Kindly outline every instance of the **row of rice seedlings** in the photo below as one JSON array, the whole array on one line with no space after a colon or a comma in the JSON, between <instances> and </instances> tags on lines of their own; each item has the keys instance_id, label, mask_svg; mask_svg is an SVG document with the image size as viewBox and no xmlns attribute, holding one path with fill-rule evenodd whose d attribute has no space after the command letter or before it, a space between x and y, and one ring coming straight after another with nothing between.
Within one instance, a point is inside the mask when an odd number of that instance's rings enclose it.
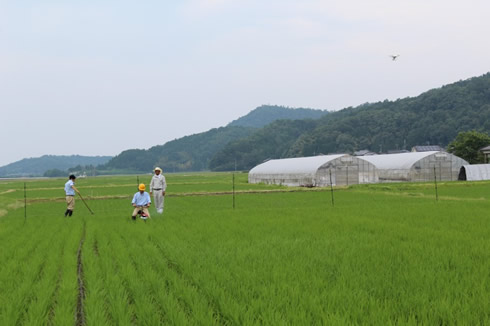
<instances>
[{"instance_id":1,"label":"row of rice seedlings","mask_svg":"<svg viewBox=\"0 0 490 326\"><path fill-rule=\"evenodd\" d=\"M186 311L189 309L185 301L173 295L169 288L172 287L172 281L166 278L169 271L166 272L162 270L152 268L147 259L155 259L146 254L146 238L141 236L140 232L144 231L144 229L134 229L140 227L148 228L148 225L138 225L125 219L115 222L120 224L112 226L114 234L110 235L111 243L111 248L121 248L121 250L114 251L104 247L103 242L100 238L97 240L99 256L99 260L103 259L104 255L109 254L113 256L112 259L116 259L119 265L118 273L121 277L120 281L122 286L126 289L132 308L134 305L134 315L131 319L142 324L152 324L164 322L170 319L173 323L180 321L185 323L189 316ZM89 289L89 293L92 287L92 283L88 279ZM119 258L119 253L123 255ZM127 239L125 234L128 234Z\"/></svg>"},{"instance_id":2,"label":"row of rice seedlings","mask_svg":"<svg viewBox=\"0 0 490 326\"><path fill-rule=\"evenodd\" d=\"M43 272L38 275L38 279L34 284L29 295L31 298L29 304L27 313L24 319L26 324L33 325L47 324L46 321L54 321L55 317L61 323L62 317L55 314L58 299L58 293L60 290L63 277L68 277L76 271L74 270L66 270L64 257L69 255L73 260L74 256L74 252L68 252L70 247L67 242L74 242L70 239L76 239L79 235L76 228L71 225L60 230L52 239L49 250L46 253ZM64 321L68 322L74 318L71 310L69 316L65 316Z\"/></svg>"},{"instance_id":3,"label":"row of rice seedlings","mask_svg":"<svg viewBox=\"0 0 490 326\"><path fill-rule=\"evenodd\" d=\"M359 250L359 245L362 248L372 248L371 242L376 240L376 234L386 232L391 232L401 227L401 233L407 232L410 234L418 234L419 228L424 230L424 228L429 230L427 237L433 236L433 232L437 232L437 230L432 230L425 224L424 220L411 218L411 215L405 216L405 218L399 219L392 219L390 215L396 216L401 211L399 206L393 205L385 205L389 202L386 198L382 198L379 202L375 201L380 197L366 196L364 200L360 202L358 194L357 194L354 201L348 198L342 198L345 202L349 201L348 204L353 206L351 208L341 207L335 211L328 211L330 215L334 212L337 212L332 216L324 215L329 219L329 227L336 226L336 229L344 232L344 236L347 237L345 246L349 249L349 242L352 241L357 242L357 246L352 247L356 249L352 254L352 260L362 262L363 260L358 258L359 254L356 250ZM195 233L200 235L197 239L200 244L204 241L206 241L206 245L212 244L214 242L204 238L211 236L212 238L214 232L220 233L232 233L233 237L230 237L230 247L233 241L236 241L237 235L239 239L246 239L245 233L250 231L246 224L239 224L242 219L248 217L241 211L242 215L239 220L232 221L237 225L237 227L229 225L226 227L219 227L224 223L219 223L211 216L199 213L198 219L203 220L208 224L209 224L214 228L210 229L203 228L203 225L194 226L191 230L200 231ZM394 320L393 314L399 313L398 308L390 312L397 305L393 305L393 301L390 297L392 292L391 288L395 288L398 281L394 283L392 282L391 287L384 287L383 284L385 278L381 276L380 281L376 281L376 289L381 289L380 295L382 294L379 298L375 299L369 294L373 291L359 292L362 293L366 293L363 296L367 298L365 307L369 308L369 311L377 311L378 318L388 318L388 320ZM282 200L278 201L276 196L276 200L270 200L271 196L264 200L271 204L275 201L277 201L284 207L284 211L278 211L274 218L273 223L278 223L275 225L279 225L285 221L283 220L289 221L292 227L297 226L298 221L306 214L310 214L304 210L304 202L296 202L286 203ZM194 200L186 199L184 205L177 205L176 210L182 210L184 214L179 216L185 218L180 220L173 226L177 228L182 228L182 233L185 228L196 224L196 219L187 219L187 218L192 217L193 211L199 210L206 205L206 210L211 210L215 214L220 215L219 208L221 204L213 204L214 200L207 198L202 200L206 204L190 205L188 204ZM311 315L312 320L326 318L338 318L338 311L343 311L343 309L349 309L342 303L337 310L334 309L321 313L322 310L319 305L313 306L315 308L308 309L308 304L304 307L298 306L302 309L298 309L300 315L302 314ZM259 311L270 311L269 316L265 313L263 314L259 314L260 318L266 320L274 320L280 317L276 316L278 309L271 309L263 307L265 300L259 300L255 302L258 306L251 310L253 314ZM339 290L340 295L336 293L334 286L331 291L327 292L331 296L343 299L332 300L335 302L344 302L351 303L352 299L355 301L361 297L354 296L349 291L347 298L342 295L343 292ZM195 267L196 260L190 259L182 259L186 253L184 250L183 255L177 255L179 265L182 266L183 270L192 270L192 263L189 263L189 268L186 267L186 261L193 262ZM367 285L373 283L373 275L383 275L385 274L384 270L368 272L365 277ZM295 292L293 292L288 296L294 298L300 297L302 302L308 302L311 300L300 296ZM363 318L365 311L364 309L357 314L351 313L351 318L357 319L358 318ZM397 247L397 244L404 239L394 239L390 238L386 240L389 240L392 246ZM200 282L196 281L196 284L204 284L202 292L206 292L205 286L209 283L212 287L215 283L206 281ZM350 272L359 278L355 273L355 271L360 268L356 266L342 272L342 275L349 275L349 271L349 270L353 268L354 272ZM316 293L310 288L301 288L305 286L300 286L298 290L309 293ZM352 283L346 281L348 278L344 277L344 281L340 283L341 288L346 286ZM404 266L403 261L395 261L393 266L397 266L397 268L404 268L398 266ZM342 225L337 222L347 219L351 225ZM175 247L170 244L168 245L170 252L178 252ZM217 301L220 302L226 302L227 298L231 296L226 292L223 296L223 301ZM281 246L282 235L277 240L277 247ZM411 316L409 309L406 314L406 319L408 320L413 317ZM272 279L271 284L282 284L277 280ZM411 228L403 227L408 221L410 221ZM368 260L364 265L373 265L373 262ZM271 243L265 243L263 247L271 247ZM342 257L335 256L335 260L342 261ZM416 317L420 320L423 318L429 318L423 315ZM407 204L407 202L404 198L399 204ZM243 312L238 312L236 316L244 316ZM266 230L271 230L273 224L271 223ZM323 214L321 210L311 214ZM227 307L233 307L233 303L224 305ZM223 279L227 280L225 275L222 277L218 277L219 280ZM289 317L283 317L281 318L292 319L291 315L285 315ZM426 208L426 204L420 206L424 211ZM438 223L438 228L442 227L444 223ZM322 284L322 278L318 282L321 288ZM373 209L368 209L367 213L363 214L369 206ZM189 247L189 245L184 243L183 248ZM315 232L314 228L313 230L306 230L306 232ZM277 207L272 206L272 210L277 210ZM194 275L194 272L188 272L189 275ZM386 275L392 275L396 272L391 272ZM419 201L417 201L416 207L419 207ZM235 214L229 211L225 214ZM353 235L347 232L355 231ZM279 293L278 298L282 297L283 295ZM228 216L221 216L221 218L228 218ZM372 256L366 253L366 257L370 257ZM192 208L186 211L185 207ZM402 294L402 298L407 295L409 294ZM303 211L301 213L297 207L297 206ZM173 239L178 243L179 239ZM395 250L394 257L397 256L396 251ZM281 264L276 262L278 266L282 266ZM249 302L247 298L243 302ZM450 222L449 219L443 222ZM284 216L289 217L284 220ZM159 225L155 221L154 225ZM443 228L440 232L445 232ZM376 266L376 261L374 261L374 266ZM317 202L321 202L321 200L316 200ZM280 285L279 287L284 287L284 285ZM192 222L186 223L187 220ZM472 210L476 210L474 206ZM259 209L256 213L260 213ZM412 229L415 225L416 229ZM418 239L418 241L422 241L422 239ZM236 252L232 254L236 256ZM273 290L269 292L275 293ZM288 307L287 303L284 307ZM363 237L359 238L360 234ZM304 195L302 195L304 201ZM383 203L378 205L377 203ZM291 214L292 211L295 214ZM352 215L353 212L356 215ZM285 230L281 230L282 233ZM380 250L378 247L376 250ZM289 256L287 259L291 259ZM300 265L303 262L299 262ZM253 284L251 288L254 288ZM217 297L221 297L218 294ZM313 296L314 299L317 296ZM287 201L291 199L286 199ZM242 264L237 265L242 266ZM363 266L362 264L358 266Z\"/></svg>"},{"instance_id":4,"label":"row of rice seedlings","mask_svg":"<svg viewBox=\"0 0 490 326\"><path fill-rule=\"evenodd\" d=\"M180 321L188 323L201 323L210 325L216 322L216 315L212 307L209 306L207 299L200 291L199 287L183 274L179 267L169 260L147 236L144 236L146 232L142 232L135 234L134 229L122 234L123 241L130 244L129 248L134 264L135 268L148 286L147 290L151 289L151 292L164 310L164 314L167 315L172 322ZM130 239L134 239L137 234L137 241L130 241Z\"/></svg>"},{"instance_id":5,"label":"row of rice seedlings","mask_svg":"<svg viewBox=\"0 0 490 326\"><path fill-rule=\"evenodd\" d=\"M242 222L243 230L248 230L248 235L239 229L230 228L226 246L221 248L223 256L221 260L226 259L228 265L219 270L217 280L223 280L229 283L226 287L233 289L235 280L240 280L241 287L233 290L235 296L241 299L243 305L248 307L246 314L242 317L246 322L273 324L283 323L300 324L315 324L320 318L322 310L322 305L315 304L315 300L322 297L315 294L326 285L323 278L317 276L324 271L318 269L312 261L320 262L322 260L312 258L309 250L316 248L315 239L305 239L298 228L293 234L286 228L290 221L281 221L272 229L265 223L258 220ZM275 217L264 211L259 218L267 220ZM233 246L232 242L239 243ZM292 224L297 227L296 223Z\"/></svg>"},{"instance_id":6,"label":"row of rice seedlings","mask_svg":"<svg viewBox=\"0 0 490 326\"><path fill-rule=\"evenodd\" d=\"M114 228L113 248L122 248L114 255L120 264L120 268L119 273L121 277L121 282L128 294L131 303L134 308L134 312L133 319L136 323L146 325L157 325L162 323L162 311L155 299L148 290L148 286L144 283L145 275L148 269L142 269L139 265L140 255L143 249L138 234L133 234L127 226L131 226L129 221L126 220L121 224ZM129 231L130 237L123 239L121 233Z\"/></svg>"},{"instance_id":7,"label":"row of rice seedlings","mask_svg":"<svg viewBox=\"0 0 490 326\"><path fill-rule=\"evenodd\" d=\"M82 259L84 268L84 277L86 288L84 306L86 316L87 324L108 325L131 325L134 321L134 306L133 301L124 285L121 273L122 266L128 263L125 248L116 246L115 241L117 237L112 226L104 222L108 220L98 220L94 219L87 222L87 235L84 247Z\"/></svg>"},{"instance_id":8,"label":"row of rice seedlings","mask_svg":"<svg viewBox=\"0 0 490 326\"><path fill-rule=\"evenodd\" d=\"M490 252L488 233L488 217L482 218L489 207L487 202L454 202L435 205L433 201L368 193L337 192L336 208L332 208L325 193L250 195L239 197L236 210L228 209L229 196L170 198L165 215L160 219L158 215L146 224L127 222L131 206L88 219L87 238L84 248L84 267L88 294L86 312L93 324L118 324L140 323L146 317L137 317L142 306L157 315L160 322L187 324L191 321L208 320L210 311L216 323L249 324L307 324L324 322L353 323L450 323L452 319L468 324L484 324L488 321ZM72 289L71 321L76 299L76 280ZM95 207L102 209L107 203L93 202ZM112 317L129 312L129 318ZM94 244L98 251L89 250ZM79 227L74 218L72 226ZM137 308L135 302L144 302ZM156 290L148 289L150 283ZM137 289L144 282L144 289ZM146 300L139 293L146 293Z\"/></svg>"},{"instance_id":9,"label":"row of rice seedlings","mask_svg":"<svg viewBox=\"0 0 490 326\"><path fill-rule=\"evenodd\" d=\"M20 220L20 215L13 216L11 213L9 216L2 219L1 222L2 229L6 232L3 233L1 238L3 246L3 250L0 251L0 260L5 266L9 265L11 261L19 261L19 259L26 259L37 246L37 242L32 241L32 232L41 226L41 224L37 222L24 226Z\"/></svg>"},{"instance_id":10,"label":"row of rice seedlings","mask_svg":"<svg viewBox=\"0 0 490 326\"><path fill-rule=\"evenodd\" d=\"M33 292L33 286L39 282L46 272L48 280L52 275L51 266L47 266L46 259L51 255L51 249L52 241L50 237L46 237L46 233L50 233L48 228L42 228L36 232L29 227L30 232L24 232L30 237L25 239L23 244L18 245L14 243L6 245L16 245L18 246L8 248L13 251L13 256L5 261L5 265L1 272L0 279L3 280L3 285L1 290L2 296L8 295L8 303L0 307L2 311L0 314L3 320L0 324L12 325L20 321L22 317L29 309L31 301L35 295ZM57 233L61 230L59 225L55 229Z\"/></svg>"},{"instance_id":11,"label":"row of rice seedlings","mask_svg":"<svg viewBox=\"0 0 490 326\"><path fill-rule=\"evenodd\" d=\"M222 324L242 324L247 322L247 305L240 301L240 295L230 287L222 286L222 280L228 280L232 277L232 273L218 261L214 264L214 257L220 257L223 253L218 249L214 251L210 247L208 253L199 248L209 245L209 241L215 240L205 224L222 225L211 219L207 220L208 216L198 215L196 219L203 219L202 224L198 223L193 226L186 224L190 221L182 217L178 222L173 220L161 222L157 220L153 228L155 232L151 239L157 249L154 255L169 262L178 276L194 286L201 296L205 299L209 308L213 313L215 322ZM199 237L199 244L189 238L189 232ZM233 279L240 283L240 289L243 285L241 279ZM166 233L162 236L158 236L162 232ZM223 233L222 238L227 236ZM172 231L165 231L167 228ZM197 208L203 206L193 206Z\"/></svg>"},{"instance_id":12,"label":"row of rice seedlings","mask_svg":"<svg viewBox=\"0 0 490 326\"><path fill-rule=\"evenodd\" d=\"M244 297L254 297L253 291L257 292L253 275L264 275L265 282L273 286L264 286L266 290L256 296L263 298L257 301L258 306L252 310L265 312L257 315L270 321L281 322L280 315L276 316L280 302L284 302L284 307L288 307L289 303L280 298L301 298L298 311L311 316L312 321L331 317L337 320L339 312L349 312L351 321L358 322L366 317L366 311L376 312L377 320L391 321L400 319L401 308L407 321L414 316L408 305L400 306L414 295L409 292L401 292L392 290L397 288L410 289L405 279L411 275L413 281L420 277L434 281L430 274L438 275L438 271L428 266L421 266L428 271L421 275L416 272L420 267L405 277L403 272L423 255L427 248L439 248L436 241L427 243L427 239L433 238L441 240L444 233L450 228L465 226L465 217L461 218L456 226L446 223L465 210L464 207L454 214L449 214L457 207L448 207L443 213L448 214L447 218L430 220L420 215L427 211L427 203L420 205L419 201L413 201L414 213L400 208L408 202L403 199L393 205L386 205L389 201L385 198L382 205L373 204L372 196L342 198L350 201L348 206L329 211L324 220L307 218L307 222L301 224L300 221L309 215L322 214L321 209L309 210L304 207L309 205L302 200L281 203L286 211L273 212L272 218L263 214L268 210L263 210L262 216L241 215L241 219L251 218L252 224L242 224L243 232L234 226L240 222L233 220L233 225L224 220L220 222L227 227L216 227L221 235L220 242L202 239L206 236L213 238L216 225L212 216L199 212L197 217L185 225L189 230L179 242L191 243L194 241L205 242L204 246L214 246L207 252L199 252L201 255L190 255L194 265L204 264L207 275L221 272L211 269L216 265L223 265L223 260L217 259L210 262L204 260L200 261L198 256L219 257L229 259L223 269L228 270L215 279L221 283L230 279L240 279L242 290L250 283L249 290L244 289ZM424 311L421 306L432 307L429 302L438 303L444 308L452 300L456 307L467 308L466 304L459 306L458 290L452 290L447 293L449 299L439 299L439 295L452 281L451 273L444 272L446 277L436 277L442 280L440 289L427 291L426 287L432 282L420 284L416 291L425 292L428 299L420 302L418 320L434 321L440 319L449 321L452 315L444 316L437 312ZM460 235L462 241L470 234L476 235L480 233L476 228L462 235L448 233L447 242L433 259L438 262L449 261L444 256L444 251L449 249L455 261L464 257L464 251L478 244L480 256L488 246L488 239L478 243L471 241L467 243L457 241L464 248L455 252L449 241L457 240ZM310 294L316 293L315 286L309 286L294 276L295 268L297 273L307 275L310 283L324 289L326 293L318 293L318 297L330 297L338 306L323 312L322 306L318 304L310 308L306 305L301 306L301 302L309 302L311 297L299 294L304 293ZM332 255L330 266L333 274L341 274L333 278L334 283L325 288L325 278L315 278L316 273L323 276L323 270L307 262L311 260L320 262ZM305 227L299 238L292 237L299 227L311 222L324 233L323 236L332 241L311 242L308 237L315 234L322 235L316 229ZM284 242L290 236L291 243L298 242L295 254L281 258L280 249L290 253ZM313 260L314 252L326 246L338 254L334 255L330 252ZM400 260L399 258L415 251L413 246L404 247L411 241L424 245L410 257ZM300 285L289 295L281 291L293 282ZM192 268L183 258L187 255L183 254L178 256L179 263L184 270ZM393 248L392 260L389 265L385 265L387 248ZM268 242L256 241L262 237L272 238L266 234L271 231L277 237ZM213 284L197 271L194 275L203 279L198 281L199 284ZM283 309L284 319L292 321L297 314L289 314ZM242 248L244 240L246 244L257 242L248 252ZM174 224L164 226L177 228L185 221L181 219ZM364 302L363 309L351 309L357 302ZM469 287L476 281L470 277L464 275ZM265 302L276 302L276 308L263 306ZM485 302L484 296L485 292L477 292L477 298ZM265 218L271 218L273 222L269 225L260 222ZM226 290L233 288L233 280L223 286ZM340 252L340 248L346 248L348 260ZM185 210L195 206L188 202L186 206L179 207ZM295 212L294 206L302 203L301 211ZM303 264L313 271L296 268ZM268 293L278 293L276 299L270 296L267 300ZM443 228L439 234L432 226L435 222L437 228ZM187 213L180 218L191 219L192 215ZM255 267L251 270L247 269L246 261ZM257 223L264 231L252 228ZM432 211L427 215L438 216L437 212ZM222 247L225 241L229 241L229 247ZM179 239L164 238L168 241L179 241ZM489 279L485 274L478 274L484 279ZM270 255L263 248L271 248ZM252 239L246 236L246 232L253 235ZM236 298L241 298L240 293L234 293ZM410 220L410 228L404 225ZM245 304L250 303L249 299L244 299ZM325 223L325 227L321 228L321 222ZM394 302L393 297L401 298ZM424 260L432 258L429 254ZM265 261L260 255L266 255ZM273 290L277 283L278 290ZM418 236L422 230L423 237ZM292 261L290 265L283 262ZM271 280L267 275L274 276ZM469 316L459 316L463 319ZM286 224L287 228L280 226ZM387 206L392 207L387 211ZM250 290L250 295L245 293Z\"/></svg>"},{"instance_id":13,"label":"row of rice seedlings","mask_svg":"<svg viewBox=\"0 0 490 326\"><path fill-rule=\"evenodd\" d=\"M126 279L128 287L132 288L134 293L138 293L134 296L136 306L144 307L142 310L137 312L137 318L142 324L151 323L151 320L146 320L151 316L145 316L145 311L152 310L151 317L160 319L157 323L185 323L187 319L186 313L179 304L172 296L170 290L171 285L169 284L167 272L163 270L156 272L147 264L146 248L143 238L140 234L128 229L128 237L121 237L122 243L126 243L131 263L128 274L134 273L134 276ZM145 230L137 230L141 232Z\"/></svg>"},{"instance_id":14,"label":"row of rice seedlings","mask_svg":"<svg viewBox=\"0 0 490 326\"><path fill-rule=\"evenodd\" d=\"M363 195L357 198L361 203L362 210L356 208L356 219L350 214L346 215L350 221L356 222L350 237L357 245L346 261L350 262L352 273L358 281L353 283L352 290L369 286L365 291L372 298L376 299L378 303L375 310L381 316L384 308L392 320L405 316L408 321L416 308L418 320L434 322L440 318L451 320L452 316L437 315L435 308L447 300L455 305L453 311L458 311L457 307L465 302L460 301L459 294L472 287L473 278L468 275L458 275L457 269L449 271L442 266L451 261L460 261L458 265L473 268L484 261L467 264L464 252L484 244L471 237L480 234L479 229L465 230L470 225L478 225L478 218L467 217L467 208L452 203L435 205L428 201L413 200L384 198L384 205L373 205L372 197ZM447 285L454 284L454 279L459 279L458 283L467 282L468 287L459 288ZM483 274L479 275L484 278L489 278ZM359 268L363 273L355 272ZM349 274L347 269L343 274Z\"/></svg>"},{"instance_id":15,"label":"row of rice seedlings","mask_svg":"<svg viewBox=\"0 0 490 326\"><path fill-rule=\"evenodd\" d=\"M7 225L10 229L9 237L2 237L2 242L5 250L0 252L9 254L2 257L4 267L0 271L0 324L5 325L15 324L15 322L31 324L47 324L53 322L57 324L67 324L63 322L73 323L73 299L76 295L76 274L76 256L70 249L74 239L78 237L78 226L71 221L53 218L47 214L41 213L52 212L50 206L46 209L45 205L39 205L40 216L23 223L19 222L19 214L15 212L9 217ZM64 314L69 318L60 318L64 315L57 304L66 305L68 313ZM75 278L69 279L73 273ZM67 223L72 223L67 228Z\"/></svg>"},{"instance_id":16,"label":"row of rice seedlings","mask_svg":"<svg viewBox=\"0 0 490 326\"><path fill-rule=\"evenodd\" d=\"M58 217L65 228L69 231L64 239L64 243L62 243L63 249L59 264L58 277L49 316L48 325L69 325L73 324L75 319L77 296L78 292L77 283L77 251L82 232L83 219L63 220L63 217Z\"/></svg>"},{"instance_id":17,"label":"row of rice seedlings","mask_svg":"<svg viewBox=\"0 0 490 326\"><path fill-rule=\"evenodd\" d=\"M434 308L446 301L453 302L455 312L461 304L466 305L459 297L459 293L464 292L471 288L474 279L468 275L458 275L457 270L446 270L443 266L450 261L459 262L458 265L473 268L485 261L468 263L464 253L482 245L488 248L488 244L471 238L481 232L476 229L466 230L467 226L479 223L477 218L465 217L467 209L453 204L446 205L420 204L420 200L413 200L407 204L406 200L391 199L385 198L385 207L376 207L370 199L369 203L361 199L364 203L362 211L358 209L355 220L352 214L345 214L349 221L356 222L349 237L357 246L348 246L356 249L346 258L352 267L342 271L344 275L352 274L358 282L353 282L352 291L370 285L365 291L372 298L376 299L378 303L374 311L378 311L378 315L388 314L392 320L404 315L408 320L416 306L418 313L417 319L434 322L440 318L451 320L452 316L437 315ZM468 282L467 287L457 288L447 284L454 284L454 279L459 279L458 283ZM483 274L479 275L484 278L489 278ZM355 272L362 269L363 273ZM414 301L410 299L419 297ZM423 294L418 296L413 294Z\"/></svg>"},{"instance_id":18,"label":"row of rice seedlings","mask_svg":"<svg viewBox=\"0 0 490 326\"><path fill-rule=\"evenodd\" d=\"M114 210L109 214L105 214L103 219L98 218L88 219L88 226L86 248L93 247L97 250L84 250L84 257L87 283L87 320L108 320L112 322L111 318L101 318L100 308L101 294L93 295L93 291L110 291L106 285L104 289L105 279L99 275L103 273L101 265L105 259L115 259L118 264L118 273L121 277L120 281L128 294L131 305L134 309L135 313L131 320L144 321L148 323L154 323L157 316L162 321L170 319L184 321L188 318L196 318L195 315L204 314L212 315L204 302L200 304L203 308L198 314L196 304L192 303L194 294L183 297L173 294L172 289L179 287L178 282L170 280L162 280L162 276L176 273L167 267L167 262L163 261L157 266L151 263L155 258L151 255L146 254L147 251L153 252L151 248L147 250L148 241L144 236L144 230L150 228L153 220L144 225L142 221L129 222L129 213L123 208ZM113 234L99 234L99 229L111 229ZM114 201L119 203L120 208L126 202ZM110 241L110 248L106 247L106 241ZM130 262L126 261L129 252ZM174 275L173 278L179 279L179 275ZM187 313L191 306L192 314ZM109 200L107 205L114 206ZM119 234L119 241L115 234ZM120 248L116 252L113 248ZM120 253L124 257L118 257ZM151 310L155 313L147 313Z\"/></svg>"}]
</instances>

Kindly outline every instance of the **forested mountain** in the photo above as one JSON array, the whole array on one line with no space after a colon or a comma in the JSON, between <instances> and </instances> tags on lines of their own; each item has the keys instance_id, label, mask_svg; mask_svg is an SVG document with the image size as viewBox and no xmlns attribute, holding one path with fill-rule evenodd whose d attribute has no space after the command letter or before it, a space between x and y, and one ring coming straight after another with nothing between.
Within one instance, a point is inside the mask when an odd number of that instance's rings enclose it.
<instances>
[{"instance_id":1,"label":"forested mountain","mask_svg":"<svg viewBox=\"0 0 490 326\"><path fill-rule=\"evenodd\" d=\"M319 110L304 108L288 108L280 106L263 105L257 108L246 115L228 124L228 126L236 126L255 127L257 128L265 126L277 120L285 120L317 119L328 113L328 111Z\"/></svg>"},{"instance_id":2,"label":"forested mountain","mask_svg":"<svg viewBox=\"0 0 490 326\"><path fill-rule=\"evenodd\" d=\"M208 170L210 161L216 153L222 150L229 143L241 139L245 139L263 126L279 119L287 119L291 120L322 117L327 111L308 109L294 109L278 106L260 106L245 116L238 119L223 127L209 130L209 131L173 140L162 145L155 146L147 150L143 149L129 149L116 156L106 164L97 168L100 173L149 172L157 165L170 172ZM299 133L292 138L291 143L298 137ZM286 129L280 137L287 136ZM228 166L230 162L222 163ZM225 169L224 165L221 169Z\"/></svg>"},{"instance_id":3,"label":"forested mountain","mask_svg":"<svg viewBox=\"0 0 490 326\"><path fill-rule=\"evenodd\" d=\"M235 162L237 170L244 170L268 158L279 157L285 157L296 140L303 134L315 128L318 124L317 120L278 120L260 129L247 138L242 138L230 143L214 156L210 162L209 167L214 170L220 171L233 170L235 167Z\"/></svg>"},{"instance_id":4,"label":"forested mountain","mask_svg":"<svg viewBox=\"0 0 490 326\"><path fill-rule=\"evenodd\" d=\"M224 127L212 129L206 132L196 134L171 141L161 145L155 146L147 150L141 149L135 149L127 150L116 156L106 164L98 167L98 170L110 171L133 172L150 172L156 166L161 166L164 170L169 172L190 171L198 171L208 169L209 162L213 155L224 147L228 142L247 137L253 133L256 129L255 128L235 126L233 127Z\"/></svg>"},{"instance_id":5,"label":"forested mountain","mask_svg":"<svg viewBox=\"0 0 490 326\"><path fill-rule=\"evenodd\" d=\"M246 139L230 143L212 159L210 169L215 170L230 170L230 166L222 163L236 161L240 169L249 169L266 159L273 158L307 156L323 153L351 153L356 150L365 149L377 152L398 149L409 149L415 145L435 144L445 147L461 131L475 130L488 133L490 129L490 72L482 76L461 81L436 89L431 90L415 97L369 104L330 113L317 120L313 127L302 133L286 150L283 146L280 151L269 150L273 135L282 135L284 127L281 122L267 126L269 137L259 137L260 131ZM287 145L291 143L291 138L286 138Z\"/></svg>"},{"instance_id":6,"label":"forested mountain","mask_svg":"<svg viewBox=\"0 0 490 326\"><path fill-rule=\"evenodd\" d=\"M98 166L96 165L104 164L112 158L111 156L87 156L73 155L69 156L45 155L38 158L28 158L0 167L0 177L19 177L42 176L46 171L56 169L65 171L70 168L80 165L84 166L89 165Z\"/></svg>"}]
</instances>

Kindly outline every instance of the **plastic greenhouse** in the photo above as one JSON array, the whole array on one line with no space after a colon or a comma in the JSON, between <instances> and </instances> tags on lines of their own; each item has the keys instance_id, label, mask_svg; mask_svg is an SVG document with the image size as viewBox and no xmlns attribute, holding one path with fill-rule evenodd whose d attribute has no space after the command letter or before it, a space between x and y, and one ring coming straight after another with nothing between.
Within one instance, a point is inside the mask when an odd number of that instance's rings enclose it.
<instances>
[{"instance_id":1,"label":"plastic greenhouse","mask_svg":"<svg viewBox=\"0 0 490 326\"><path fill-rule=\"evenodd\" d=\"M360 159L367 161L375 166L379 182L390 182L409 181L413 182L420 181L433 181L434 177L438 180L444 181L457 180L461 166L468 164L468 162L452 154L441 151L429 151L427 152L416 152L392 154L386 154L360 157Z\"/></svg>"},{"instance_id":2,"label":"plastic greenhouse","mask_svg":"<svg viewBox=\"0 0 490 326\"><path fill-rule=\"evenodd\" d=\"M475 164L473 165L463 165L460 170L459 176L459 180L475 181L484 180L490 180L490 164Z\"/></svg>"},{"instance_id":3,"label":"plastic greenhouse","mask_svg":"<svg viewBox=\"0 0 490 326\"><path fill-rule=\"evenodd\" d=\"M338 154L334 155L325 155L309 157L278 159L270 160L257 166L250 170L248 178L249 183L254 183L277 184L289 186L322 187L331 185L344 185L364 183L373 183L377 182L377 174L376 176L374 165L357 157L354 157L347 154Z\"/></svg>"}]
</instances>

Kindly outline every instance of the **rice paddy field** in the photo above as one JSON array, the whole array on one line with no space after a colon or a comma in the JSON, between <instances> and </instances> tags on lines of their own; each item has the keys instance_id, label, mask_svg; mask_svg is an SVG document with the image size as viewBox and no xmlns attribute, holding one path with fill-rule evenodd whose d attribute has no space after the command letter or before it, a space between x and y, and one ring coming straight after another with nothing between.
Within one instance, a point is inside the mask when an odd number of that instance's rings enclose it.
<instances>
[{"instance_id":1,"label":"rice paddy field","mask_svg":"<svg viewBox=\"0 0 490 326\"><path fill-rule=\"evenodd\" d=\"M154 207L150 208L152 219L131 221L131 199L137 188L137 180L148 184L151 176L131 176L79 178L76 183L93 215L77 196L74 216L64 218L64 179L0 180L0 325L490 325L490 182L439 182L436 196L434 184L428 183L362 185L340 188L328 189L312 189L248 184L246 173L198 174L166 174L168 184L164 215L157 215Z\"/></svg>"}]
</instances>

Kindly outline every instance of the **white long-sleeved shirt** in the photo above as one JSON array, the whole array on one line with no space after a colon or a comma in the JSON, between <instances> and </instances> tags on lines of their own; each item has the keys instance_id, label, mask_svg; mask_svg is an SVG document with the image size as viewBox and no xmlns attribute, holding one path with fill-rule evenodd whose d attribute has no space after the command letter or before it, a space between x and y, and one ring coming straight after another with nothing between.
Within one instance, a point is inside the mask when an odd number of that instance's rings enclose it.
<instances>
[{"instance_id":1,"label":"white long-sleeved shirt","mask_svg":"<svg viewBox=\"0 0 490 326\"><path fill-rule=\"evenodd\" d=\"M65 184L65 192L67 196L74 196L75 194L75 190L72 188L74 184L73 180L69 179Z\"/></svg>"},{"instance_id":2,"label":"white long-sleeved shirt","mask_svg":"<svg viewBox=\"0 0 490 326\"><path fill-rule=\"evenodd\" d=\"M160 173L159 175L153 175L153 176L150 183L150 192L153 192L153 190L157 190L160 189L163 191L165 191L167 186L166 181L164 176Z\"/></svg>"}]
</instances>

